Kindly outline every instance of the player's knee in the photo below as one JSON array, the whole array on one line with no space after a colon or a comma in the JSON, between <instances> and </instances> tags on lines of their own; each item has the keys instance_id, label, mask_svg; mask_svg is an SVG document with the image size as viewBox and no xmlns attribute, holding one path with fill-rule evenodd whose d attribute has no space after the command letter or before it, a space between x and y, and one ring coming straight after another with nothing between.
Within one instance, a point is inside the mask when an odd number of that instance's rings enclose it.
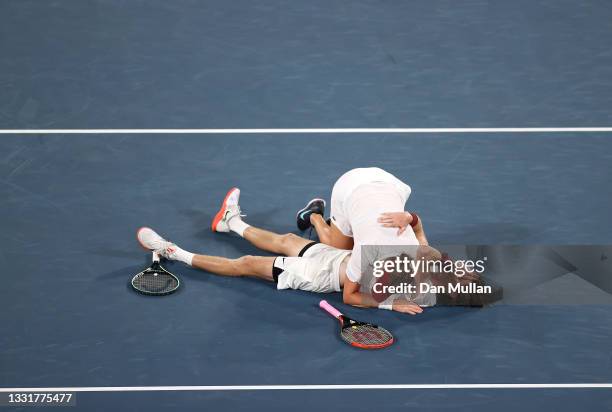
<instances>
[{"instance_id":1,"label":"player's knee","mask_svg":"<svg viewBox=\"0 0 612 412\"><path fill-rule=\"evenodd\" d=\"M251 269L254 265L257 257L249 255L245 255L235 260L236 272L240 275L248 273L250 273Z\"/></svg>"},{"instance_id":2,"label":"player's knee","mask_svg":"<svg viewBox=\"0 0 612 412\"><path fill-rule=\"evenodd\" d=\"M299 239L300 239L300 237L292 233L288 233L281 236L281 244L284 246L290 245L292 243Z\"/></svg>"}]
</instances>

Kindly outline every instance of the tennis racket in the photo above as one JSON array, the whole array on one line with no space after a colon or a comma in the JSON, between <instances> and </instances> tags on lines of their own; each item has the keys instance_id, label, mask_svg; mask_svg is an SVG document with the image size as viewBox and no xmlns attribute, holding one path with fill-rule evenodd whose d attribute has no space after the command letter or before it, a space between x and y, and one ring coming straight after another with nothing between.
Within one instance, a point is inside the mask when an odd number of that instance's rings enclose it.
<instances>
[{"instance_id":1,"label":"tennis racket","mask_svg":"<svg viewBox=\"0 0 612 412\"><path fill-rule=\"evenodd\" d=\"M178 278L161 266L159 256L156 252L152 252L152 265L136 275L132 279L131 284L134 289L140 293L147 295L166 295L172 293L178 289L180 282Z\"/></svg>"},{"instance_id":2,"label":"tennis racket","mask_svg":"<svg viewBox=\"0 0 612 412\"><path fill-rule=\"evenodd\" d=\"M356 321L344 315L332 306L326 300L321 300L319 304L320 307L339 320L341 328L340 335L344 341L353 346L364 349L379 349L387 347L393 344L394 338L390 332L383 328L373 324Z\"/></svg>"}]
</instances>

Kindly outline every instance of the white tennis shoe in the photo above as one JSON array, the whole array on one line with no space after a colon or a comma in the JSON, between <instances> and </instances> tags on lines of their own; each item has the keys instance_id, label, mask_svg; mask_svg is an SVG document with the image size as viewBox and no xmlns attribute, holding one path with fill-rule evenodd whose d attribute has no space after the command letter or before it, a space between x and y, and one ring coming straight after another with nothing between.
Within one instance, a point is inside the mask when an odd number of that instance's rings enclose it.
<instances>
[{"instance_id":1,"label":"white tennis shoe","mask_svg":"<svg viewBox=\"0 0 612 412\"><path fill-rule=\"evenodd\" d=\"M231 219L237 216L242 216L239 204L240 193L240 189L236 188L233 188L228 191L220 209L214 218L211 227L213 232L231 232L228 224Z\"/></svg>"},{"instance_id":2,"label":"white tennis shoe","mask_svg":"<svg viewBox=\"0 0 612 412\"><path fill-rule=\"evenodd\" d=\"M149 227L141 227L137 232L137 240L144 249L155 251L158 255L167 259L176 260L175 251L176 253L177 248L176 244L166 240Z\"/></svg>"}]
</instances>

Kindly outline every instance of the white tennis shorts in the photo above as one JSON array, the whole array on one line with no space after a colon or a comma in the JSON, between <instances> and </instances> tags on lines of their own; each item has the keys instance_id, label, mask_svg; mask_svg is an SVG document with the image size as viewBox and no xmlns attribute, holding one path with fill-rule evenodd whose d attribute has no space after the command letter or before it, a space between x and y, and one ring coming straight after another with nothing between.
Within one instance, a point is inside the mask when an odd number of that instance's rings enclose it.
<instances>
[{"instance_id":1,"label":"white tennis shorts","mask_svg":"<svg viewBox=\"0 0 612 412\"><path fill-rule=\"evenodd\" d=\"M282 260L283 272L278 276L277 289L294 289L321 293L341 292L340 281L340 266L342 262L352 251L342 250L323 244L318 243L308 248L301 257L293 257L277 258Z\"/></svg>"}]
</instances>

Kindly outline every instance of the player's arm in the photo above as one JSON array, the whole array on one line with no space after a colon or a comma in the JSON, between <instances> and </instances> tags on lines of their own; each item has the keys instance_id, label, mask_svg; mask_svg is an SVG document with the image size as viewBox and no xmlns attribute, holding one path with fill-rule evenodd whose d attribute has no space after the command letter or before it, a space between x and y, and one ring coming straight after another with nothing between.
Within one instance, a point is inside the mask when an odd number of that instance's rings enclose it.
<instances>
[{"instance_id":1,"label":"player's arm","mask_svg":"<svg viewBox=\"0 0 612 412\"><path fill-rule=\"evenodd\" d=\"M319 240L322 243L339 249L350 250L353 248L354 243L353 238L345 235L339 229L333 222L328 225L320 214L312 213L310 217L311 224L315 227Z\"/></svg>"},{"instance_id":2,"label":"player's arm","mask_svg":"<svg viewBox=\"0 0 612 412\"><path fill-rule=\"evenodd\" d=\"M377 221L385 227L398 227L398 235L402 234L409 226L411 226L420 245L428 245L428 243L424 230L421 218L416 213L406 212L389 212L381 214Z\"/></svg>"},{"instance_id":3,"label":"player's arm","mask_svg":"<svg viewBox=\"0 0 612 412\"><path fill-rule=\"evenodd\" d=\"M418 240L420 245L427 246L429 245L428 241L425 234L423 226L422 221L419 217L418 221L414 227L413 225L413 230L417 239ZM410 214L409 212L405 212L405 213Z\"/></svg>"},{"instance_id":4,"label":"player's arm","mask_svg":"<svg viewBox=\"0 0 612 412\"><path fill-rule=\"evenodd\" d=\"M355 306L362 307L379 308L379 303L373 297L372 295L360 292L360 284L352 281L348 278L344 280L343 293L343 303ZM424 310L420 306L408 301L404 297L400 297L393 300L392 306L392 310L413 315L420 313Z\"/></svg>"}]
</instances>

